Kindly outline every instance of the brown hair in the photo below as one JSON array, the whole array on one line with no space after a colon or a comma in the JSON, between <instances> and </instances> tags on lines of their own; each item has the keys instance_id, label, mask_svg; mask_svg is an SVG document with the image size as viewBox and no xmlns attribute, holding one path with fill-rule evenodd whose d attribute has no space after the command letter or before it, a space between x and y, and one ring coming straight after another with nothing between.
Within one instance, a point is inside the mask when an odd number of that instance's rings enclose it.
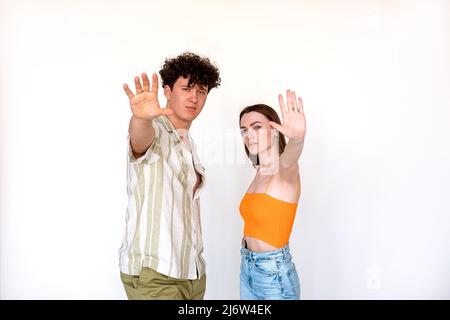
<instances>
[{"instance_id":1,"label":"brown hair","mask_svg":"<svg viewBox=\"0 0 450 320\"><path fill-rule=\"evenodd\" d=\"M252 111L257 112L263 115L270 121L276 122L281 125L280 119L277 113L274 109L267 105L263 104L255 104L257 105L248 106L243 109L240 113L239 120L239 126L241 120L244 115ZM277 131L279 134L279 154L282 154L284 150L286 145L286 141L283 133ZM259 164L259 158L260 157L256 156L256 161L250 156L248 148L244 145L245 151L247 155L252 161L254 166Z\"/></svg>"},{"instance_id":2,"label":"brown hair","mask_svg":"<svg viewBox=\"0 0 450 320\"><path fill-rule=\"evenodd\" d=\"M161 77L163 89L166 84L172 89L174 84L179 77L189 78L188 85L190 87L195 85L195 84L207 86L208 94L212 88L219 87L221 80L218 68L210 62L210 61L207 57L203 57L191 52L185 52L174 58L167 58L164 63L161 70L159 72Z\"/></svg>"}]
</instances>

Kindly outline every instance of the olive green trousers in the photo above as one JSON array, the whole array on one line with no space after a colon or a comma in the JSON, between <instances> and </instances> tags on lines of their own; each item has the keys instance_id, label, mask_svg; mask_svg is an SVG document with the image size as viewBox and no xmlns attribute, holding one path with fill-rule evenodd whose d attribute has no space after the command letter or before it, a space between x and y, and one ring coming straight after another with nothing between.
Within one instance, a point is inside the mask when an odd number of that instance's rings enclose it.
<instances>
[{"instance_id":1,"label":"olive green trousers","mask_svg":"<svg viewBox=\"0 0 450 320\"><path fill-rule=\"evenodd\" d=\"M204 275L199 279L194 280L184 279L178 279L167 276L150 269L152 268L143 267L139 276L128 275L121 272L120 276L129 300L151 300L155 299L164 300L203 300L206 287L206 275Z\"/></svg>"}]
</instances>

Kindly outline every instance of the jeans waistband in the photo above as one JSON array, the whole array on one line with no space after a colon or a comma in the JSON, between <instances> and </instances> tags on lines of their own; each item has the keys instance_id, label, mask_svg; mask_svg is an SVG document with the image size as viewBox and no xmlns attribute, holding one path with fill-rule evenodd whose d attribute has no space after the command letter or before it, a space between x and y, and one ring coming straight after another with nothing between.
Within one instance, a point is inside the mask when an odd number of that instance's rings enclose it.
<instances>
[{"instance_id":1,"label":"jeans waistband","mask_svg":"<svg viewBox=\"0 0 450 320\"><path fill-rule=\"evenodd\" d=\"M289 243L284 246L278 249L272 251L264 252L255 252L248 249L244 246L241 247L241 256L245 258L253 261L258 260L281 259L283 260L290 257L290 252ZM242 242L245 243L245 240Z\"/></svg>"}]
</instances>

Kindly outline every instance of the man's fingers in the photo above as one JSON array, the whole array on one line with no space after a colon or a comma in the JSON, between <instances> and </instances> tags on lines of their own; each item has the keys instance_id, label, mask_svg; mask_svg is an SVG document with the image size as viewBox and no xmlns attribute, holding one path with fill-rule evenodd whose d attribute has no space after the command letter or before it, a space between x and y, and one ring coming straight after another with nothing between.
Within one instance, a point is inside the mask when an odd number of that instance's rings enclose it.
<instances>
[{"instance_id":1,"label":"man's fingers","mask_svg":"<svg viewBox=\"0 0 450 320\"><path fill-rule=\"evenodd\" d=\"M158 91L158 85L159 87L158 81L158 77L156 73L153 73L152 77L151 92L155 94L157 97Z\"/></svg>"},{"instance_id":2,"label":"man's fingers","mask_svg":"<svg viewBox=\"0 0 450 320\"><path fill-rule=\"evenodd\" d=\"M143 87L143 91L145 92L149 92L150 90L150 85L148 77L147 77L146 73L142 73Z\"/></svg>"},{"instance_id":3,"label":"man's fingers","mask_svg":"<svg viewBox=\"0 0 450 320\"><path fill-rule=\"evenodd\" d=\"M135 77L134 82L135 82L136 94L138 94L142 93L142 88L139 77Z\"/></svg>"},{"instance_id":4,"label":"man's fingers","mask_svg":"<svg viewBox=\"0 0 450 320\"><path fill-rule=\"evenodd\" d=\"M126 83L123 86L125 92L129 98L130 99L131 99L135 96L134 95L131 91Z\"/></svg>"}]
</instances>

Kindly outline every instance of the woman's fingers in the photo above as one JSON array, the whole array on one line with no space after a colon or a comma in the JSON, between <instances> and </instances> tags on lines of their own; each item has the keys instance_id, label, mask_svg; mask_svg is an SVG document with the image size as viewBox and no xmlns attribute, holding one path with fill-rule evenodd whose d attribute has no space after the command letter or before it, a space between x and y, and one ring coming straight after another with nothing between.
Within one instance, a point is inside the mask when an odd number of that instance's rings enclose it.
<instances>
[{"instance_id":1,"label":"woman's fingers","mask_svg":"<svg viewBox=\"0 0 450 320\"><path fill-rule=\"evenodd\" d=\"M287 96L287 112L293 111L298 112L303 112L303 103L301 97L300 97L297 99L295 91L287 90L286 94Z\"/></svg>"},{"instance_id":2,"label":"woman's fingers","mask_svg":"<svg viewBox=\"0 0 450 320\"><path fill-rule=\"evenodd\" d=\"M297 112L298 110L298 108L296 98L295 91L290 91L291 99L291 101L292 111Z\"/></svg>"},{"instance_id":3,"label":"woman's fingers","mask_svg":"<svg viewBox=\"0 0 450 320\"><path fill-rule=\"evenodd\" d=\"M282 113L283 119L284 117L285 112L286 114L286 109L284 101L282 94L280 94L278 95L279 105Z\"/></svg>"},{"instance_id":4,"label":"woman's fingers","mask_svg":"<svg viewBox=\"0 0 450 320\"><path fill-rule=\"evenodd\" d=\"M136 94L138 94L142 93L142 88L139 77L135 77L134 82L135 82Z\"/></svg>"},{"instance_id":5,"label":"woman's fingers","mask_svg":"<svg viewBox=\"0 0 450 320\"><path fill-rule=\"evenodd\" d=\"M285 134L285 131L283 127L277 123L272 121L269 121L269 125L280 132L284 134Z\"/></svg>"},{"instance_id":6,"label":"woman's fingers","mask_svg":"<svg viewBox=\"0 0 450 320\"><path fill-rule=\"evenodd\" d=\"M293 105L293 110L297 112L299 111L299 107L295 92L296 91L293 91L291 92Z\"/></svg>"},{"instance_id":7,"label":"woman's fingers","mask_svg":"<svg viewBox=\"0 0 450 320\"><path fill-rule=\"evenodd\" d=\"M129 88L127 84L125 83L123 86L125 92L129 98L130 99L131 99L135 96L134 95L130 89Z\"/></svg>"},{"instance_id":8,"label":"woman's fingers","mask_svg":"<svg viewBox=\"0 0 450 320\"><path fill-rule=\"evenodd\" d=\"M303 102L301 97L298 98L299 112L301 113L305 112L303 110Z\"/></svg>"},{"instance_id":9,"label":"woman's fingers","mask_svg":"<svg viewBox=\"0 0 450 320\"><path fill-rule=\"evenodd\" d=\"M292 100L291 96L290 92L291 93L289 89L286 91L287 103L287 112L291 112L292 110Z\"/></svg>"}]
</instances>

